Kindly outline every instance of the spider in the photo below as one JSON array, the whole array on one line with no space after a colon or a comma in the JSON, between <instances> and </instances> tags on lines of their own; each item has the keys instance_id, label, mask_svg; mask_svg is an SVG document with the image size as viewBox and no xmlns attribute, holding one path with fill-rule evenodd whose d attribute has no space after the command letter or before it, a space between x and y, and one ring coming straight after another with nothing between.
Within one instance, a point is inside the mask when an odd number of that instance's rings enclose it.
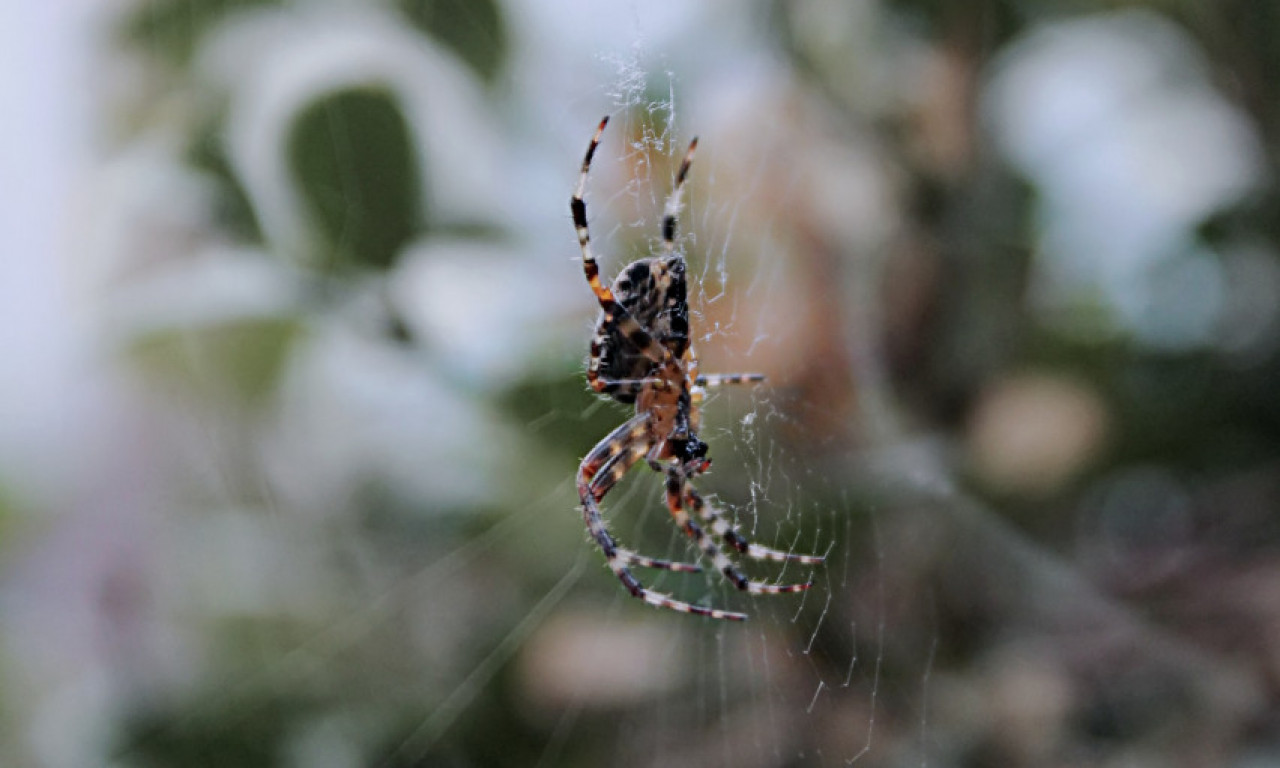
<instances>
[{"instance_id":1,"label":"spider","mask_svg":"<svg viewBox=\"0 0 1280 768\"><path fill-rule=\"evenodd\" d=\"M693 513L730 547L752 559L822 564L824 557L789 553L752 543L741 535L720 510L697 493L691 481L709 468L708 447L698 436L701 403L706 387L763 382L765 377L759 373L699 374L697 358L690 343L685 258L674 247L682 191L698 144L694 137L679 168L673 190L666 201L662 223L662 253L627 264L609 288L601 282L598 265L591 251L584 193L590 165L609 118L602 119L588 147L571 205L585 276L602 309L590 349L586 378L593 391L635 408L635 415L600 441L581 462L576 479L586 527L605 556L608 566L632 595L655 607L726 620L746 620L747 614L690 604L646 588L631 572L632 565L676 572L700 572L700 565L652 558L621 547L607 529L598 505L611 488L640 460L665 477L665 502L678 527L737 589L753 594L795 593L808 589L813 583L771 584L748 579L689 512Z\"/></svg>"}]
</instances>

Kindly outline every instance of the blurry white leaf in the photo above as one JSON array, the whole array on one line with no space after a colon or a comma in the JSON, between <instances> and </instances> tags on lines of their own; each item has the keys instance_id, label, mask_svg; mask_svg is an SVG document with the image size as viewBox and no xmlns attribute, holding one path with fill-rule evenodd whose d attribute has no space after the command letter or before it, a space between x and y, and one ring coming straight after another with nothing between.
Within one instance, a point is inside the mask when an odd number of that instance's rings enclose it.
<instances>
[{"instance_id":1,"label":"blurry white leaf","mask_svg":"<svg viewBox=\"0 0 1280 768\"><path fill-rule=\"evenodd\" d=\"M266 460L278 485L298 507L331 511L373 480L421 501L425 513L490 503L501 485L494 482L516 448L516 437L485 409L481 401L442 382L414 352L351 332L339 323L321 327L296 350L295 364L282 387L281 410L269 434Z\"/></svg>"},{"instance_id":2,"label":"blurry white leaf","mask_svg":"<svg viewBox=\"0 0 1280 768\"><path fill-rule=\"evenodd\" d=\"M569 275L571 282L558 281L559 273L504 248L468 241L429 241L411 248L392 282L392 299L402 317L425 347L459 378L491 386L508 383L546 361L559 368L564 361L559 349L566 335L562 326L548 320L560 316L562 309L575 307L589 310L593 305L579 269ZM583 327L580 341L584 351L589 330ZM576 312L565 319L581 316Z\"/></svg>"},{"instance_id":3,"label":"blurry white leaf","mask_svg":"<svg viewBox=\"0 0 1280 768\"><path fill-rule=\"evenodd\" d=\"M494 135L484 112L479 84L465 67L376 7L344 5L340 7L300 8L243 13L224 25L202 51L201 65L230 93L227 139L231 164L243 184L271 247L294 258L304 257L315 244L311 240L313 228L288 165L288 141L296 119L310 104L343 89L375 87L389 92L398 100L416 147L431 217L436 221L473 223L503 209Z\"/></svg>"},{"instance_id":4,"label":"blurry white leaf","mask_svg":"<svg viewBox=\"0 0 1280 768\"><path fill-rule=\"evenodd\" d=\"M1206 217L1234 203L1263 181L1261 147L1248 119L1212 87L1205 59L1192 41L1172 23L1147 12L1122 12L1043 26L1014 44L998 61L983 105L1002 149L1039 190L1040 256L1033 274L1033 296L1052 321L1071 331L1086 329L1070 310L1092 305L1142 341L1165 349L1202 345L1210 338L1222 300L1216 262L1197 260L1198 290L1170 292L1169 277L1195 248L1195 229Z\"/></svg>"}]
</instances>

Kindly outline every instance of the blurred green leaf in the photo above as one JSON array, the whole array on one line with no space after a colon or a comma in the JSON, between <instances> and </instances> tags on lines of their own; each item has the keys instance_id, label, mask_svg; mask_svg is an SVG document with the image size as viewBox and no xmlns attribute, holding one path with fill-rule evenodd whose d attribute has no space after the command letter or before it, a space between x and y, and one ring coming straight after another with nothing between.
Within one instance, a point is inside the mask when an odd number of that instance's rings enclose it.
<instances>
[{"instance_id":1,"label":"blurred green leaf","mask_svg":"<svg viewBox=\"0 0 1280 768\"><path fill-rule=\"evenodd\" d=\"M451 49L486 81L492 81L500 71L505 61L508 45L506 28L497 5L493 0L401 0L401 8L412 23Z\"/></svg>"},{"instance_id":2,"label":"blurred green leaf","mask_svg":"<svg viewBox=\"0 0 1280 768\"><path fill-rule=\"evenodd\" d=\"M262 236L258 220L246 193L230 164L217 126L210 125L196 136L188 151L189 162L198 169L210 175L216 181L218 192L215 213L218 222L240 238L253 242L261 242Z\"/></svg>"},{"instance_id":3,"label":"blurred green leaf","mask_svg":"<svg viewBox=\"0 0 1280 768\"><path fill-rule=\"evenodd\" d=\"M297 119L289 145L289 162L304 199L308 202L327 252L317 255L316 264L327 271L355 267L390 268L404 245L423 229L423 189L418 173L420 165L404 115L390 92L374 89L354 89L337 93L310 106Z\"/></svg>"},{"instance_id":4,"label":"blurred green leaf","mask_svg":"<svg viewBox=\"0 0 1280 768\"><path fill-rule=\"evenodd\" d=\"M498 403L514 422L526 424L526 434L543 444L571 455L584 455L598 441L629 417L629 411L625 407L604 399L589 390L581 373L575 371L572 375L561 379L524 383L509 391Z\"/></svg>"},{"instance_id":5,"label":"blurred green leaf","mask_svg":"<svg viewBox=\"0 0 1280 768\"><path fill-rule=\"evenodd\" d=\"M228 14L241 9L260 6L264 7L281 5L280 0L145 0L131 13L124 17L123 34L131 44L176 64L184 64L189 60L201 37Z\"/></svg>"},{"instance_id":6,"label":"blurred green leaf","mask_svg":"<svg viewBox=\"0 0 1280 768\"><path fill-rule=\"evenodd\" d=\"M0 483L0 555L2 555L10 541L12 532L18 517L17 505L8 488Z\"/></svg>"},{"instance_id":7,"label":"blurred green leaf","mask_svg":"<svg viewBox=\"0 0 1280 768\"><path fill-rule=\"evenodd\" d=\"M299 331L299 324L292 318L247 318L195 329L169 329L145 336L134 345L134 353L142 367L163 378L178 381L186 390L214 395L228 395L242 403L256 403L275 388L288 352Z\"/></svg>"},{"instance_id":8,"label":"blurred green leaf","mask_svg":"<svg viewBox=\"0 0 1280 768\"><path fill-rule=\"evenodd\" d=\"M311 703L281 695L237 702L240 712L230 712L215 706L195 717L184 716L181 710L168 710L135 714L128 723L120 745L121 752L136 761L128 764L144 766L185 766L192 768L227 766L246 768L278 766L282 742L309 714Z\"/></svg>"}]
</instances>

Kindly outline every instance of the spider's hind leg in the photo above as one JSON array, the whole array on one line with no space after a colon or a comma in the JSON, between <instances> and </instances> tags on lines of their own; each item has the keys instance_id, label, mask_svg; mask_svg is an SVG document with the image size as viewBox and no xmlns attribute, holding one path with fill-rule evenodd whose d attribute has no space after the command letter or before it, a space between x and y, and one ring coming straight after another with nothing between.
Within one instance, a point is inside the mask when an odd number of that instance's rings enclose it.
<instances>
[{"instance_id":1,"label":"spider's hind leg","mask_svg":"<svg viewBox=\"0 0 1280 768\"><path fill-rule=\"evenodd\" d=\"M776 594L800 592L809 589L813 582L787 584L769 584L748 579L716 544L713 538L695 522L690 517L683 502L691 490L687 479L680 474L678 468L667 469L666 498L668 507L677 525L693 539L699 548L714 564L716 568L737 588L751 594Z\"/></svg>"},{"instance_id":2,"label":"spider's hind leg","mask_svg":"<svg viewBox=\"0 0 1280 768\"><path fill-rule=\"evenodd\" d=\"M649 443L641 441L622 447L614 447L615 443L605 441L606 455L612 451L616 451L600 465L592 470L593 475L589 479L587 489L594 501L599 502L639 459L645 456L650 448ZM700 565L649 557L625 548L615 547L617 557L625 565L632 565L676 572L694 573L702 571ZM644 429L640 427L631 429L632 433L637 429ZM589 455L588 462L593 459Z\"/></svg>"},{"instance_id":3,"label":"spider's hind leg","mask_svg":"<svg viewBox=\"0 0 1280 768\"><path fill-rule=\"evenodd\" d=\"M750 542L735 529L721 510L705 501L691 485L685 482L684 499L686 505L711 525L713 532L738 551L753 559L780 562L794 561L804 565L817 565L824 562L826 556L799 554L770 548Z\"/></svg>"},{"instance_id":4,"label":"spider's hind leg","mask_svg":"<svg viewBox=\"0 0 1280 768\"><path fill-rule=\"evenodd\" d=\"M648 414L641 413L619 426L597 444L581 463L577 483L585 521L590 534L604 553L609 566L632 594L652 604L684 612L729 619L746 618L741 615L693 606L650 591L631 574L628 566L639 566L678 572L701 572L699 565L648 557L619 546L608 531L597 504L638 460L646 455L652 448L649 435Z\"/></svg>"},{"instance_id":5,"label":"spider's hind leg","mask_svg":"<svg viewBox=\"0 0 1280 768\"><path fill-rule=\"evenodd\" d=\"M580 496L588 529L605 556L609 567L624 585L630 594L652 606L717 619L741 621L747 618L746 614L699 606L684 602L646 588L630 571L628 564L647 565L662 561L653 561L645 558L645 562L638 561L635 554L619 548L605 527L598 505L589 493L580 488Z\"/></svg>"}]
</instances>

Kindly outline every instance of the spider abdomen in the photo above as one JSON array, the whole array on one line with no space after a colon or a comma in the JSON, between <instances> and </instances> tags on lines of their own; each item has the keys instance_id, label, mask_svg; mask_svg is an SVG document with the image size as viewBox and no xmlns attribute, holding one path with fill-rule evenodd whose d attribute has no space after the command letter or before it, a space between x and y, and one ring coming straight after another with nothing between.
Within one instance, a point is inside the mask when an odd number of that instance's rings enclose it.
<instances>
[{"instance_id":1,"label":"spider abdomen","mask_svg":"<svg viewBox=\"0 0 1280 768\"><path fill-rule=\"evenodd\" d=\"M678 359L684 355L689 338L687 291L684 260L679 256L642 258L625 266L610 287L614 297L640 325L648 329L649 333ZM598 322L593 347L599 349L599 369L602 377L613 380L637 380L651 376L658 365L633 344L603 312ZM635 391L619 391L609 394L617 401L629 404L636 400Z\"/></svg>"}]
</instances>

